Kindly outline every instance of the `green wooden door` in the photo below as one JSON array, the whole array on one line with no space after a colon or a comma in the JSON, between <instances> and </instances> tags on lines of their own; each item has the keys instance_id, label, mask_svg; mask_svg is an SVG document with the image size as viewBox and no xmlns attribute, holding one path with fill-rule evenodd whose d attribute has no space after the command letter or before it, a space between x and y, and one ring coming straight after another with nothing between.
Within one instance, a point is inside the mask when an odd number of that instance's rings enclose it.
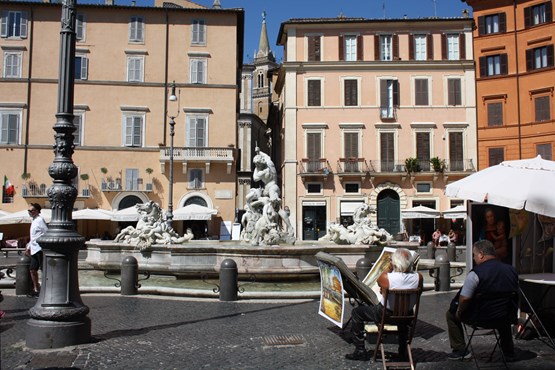
<instances>
[{"instance_id":1,"label":"green wooden door","mask_svg":"<svg viewBox=\"0 0 555 370\"><path fill-rule=\"evenodd\" d=\"M378 227L387 230L390 234L395 235L400 231L400 203L398 193L392 190L388 189L383 191L378 195L377 206L377 215Z\"/></svg>"}]
</instances>

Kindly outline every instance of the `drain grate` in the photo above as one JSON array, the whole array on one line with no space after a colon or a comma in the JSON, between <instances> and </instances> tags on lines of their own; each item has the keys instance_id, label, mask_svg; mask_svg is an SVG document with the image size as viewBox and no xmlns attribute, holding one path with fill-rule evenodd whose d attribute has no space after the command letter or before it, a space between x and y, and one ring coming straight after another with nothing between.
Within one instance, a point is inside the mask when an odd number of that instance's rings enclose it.
<instances>
[{"instance_id":1,"label":"drain grate","mask_svg":"<svg viewBox=\"0 0 555 370\"><path fill-rule=\"evenodd\" d=\"M269 336L263 337L263 341L265 346L289 346L300 345L304 344L304 338L300 335L273 335Z\"/></svg>"}]
</instances>

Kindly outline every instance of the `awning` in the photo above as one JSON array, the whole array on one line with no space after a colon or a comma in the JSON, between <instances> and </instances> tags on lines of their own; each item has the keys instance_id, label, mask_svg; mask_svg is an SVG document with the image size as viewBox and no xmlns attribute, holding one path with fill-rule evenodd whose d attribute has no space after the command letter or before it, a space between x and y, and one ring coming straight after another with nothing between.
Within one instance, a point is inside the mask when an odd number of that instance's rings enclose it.
<instances>
[{"instance_id":1,"label":"awning","mask_svg":"<svg viewBox=\"0 0 555 370\"><path fill-rule=\"evenodd\" d=\"M72 219L75 220L111 220L113 216L113 212L101 209L91 209L87 208L79 210L72 212Z\"/></svg>"},{"instance_id":2,"label":"awning","mask_svg":"<svg viewBox=\"0 0 555 370\"><path fill-rule=\"evenodd\" d=\"M418 206L406 209L401 211L401 219L411 219L432 218L439 218L440 214L438 210L423 206Z\"/></svg>"},{"instance_id":3,"label":"awning","mask_svg":"<svg viewBox=\"0 0 555 370\"><path fill-rule=\"evenodd\" d=\"M357 208L365 203L361 201L342 201L340 204L340 212L341 216L352 216Z\"/></svg>"},{"instance_id":4,"label":"awning","mask_svg":"<svg viewBox=\"0 0 555 370\"><path fill-rule=\"evenodd\" d=\"M0 224L10 224L27 223L31 223L33 219L29 216L27 208L24 210L9 214L5 216L0 217ZM43 208L40 213L43 218L46 222L50 222L51 218L51 210Z\"/></svg>"},{"instance_id":5,"label":"awning","mask_svg":"<svg viewBox=\"0 0 555 370\"><path fill-rule=\"evenodd\" d=\"M129 222L138 221L140 217L140 216L136 207L132 206L127 208L113 212L113 214L111 219L112 221L121 222Z\"/></svg>"},{"instance_id":6,"label":"awning","mask_svg":"<svg viewBox=\"0 0 555 370\"><path fill-rule=\"evenodd\" d=\"M217 210L195 204L190 204L190 205L180 208L172 212L173 216L173 220L210 220L213 215L217 214Z\"/></svg>"},{"instance_id":7,"label":"awning","mask_svg":"<svg viewBox=\"0 0 555 370\"><path fill-rule=\"evenodd\" d=\"M452 208L444 211L442 213L443 218L448 219L464 219L467 217L467 213L466 208L464 205L459 205L457 206Z\"/></svg>"}]
</instances>

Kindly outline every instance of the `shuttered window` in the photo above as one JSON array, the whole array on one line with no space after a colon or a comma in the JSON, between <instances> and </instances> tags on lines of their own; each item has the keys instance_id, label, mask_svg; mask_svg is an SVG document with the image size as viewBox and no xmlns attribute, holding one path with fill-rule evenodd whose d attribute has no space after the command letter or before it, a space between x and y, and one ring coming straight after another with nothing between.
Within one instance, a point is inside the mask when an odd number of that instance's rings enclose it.
<instances>
[{"instance_id":1,"label":"shuttered window","mask_svg":"<svg viewBox=\"0 0 555 370\"><path fill-rule=\"evenodd\" d=\"M503 103L501 102L495 102L491 103L487 103L487 113L488 127L493 127L502 126L503 124Z\"/></svg>"},{"instance_id":2,"label":"shuttered window","mask_svg":"<svg viewBox=\"0 0 555 370\"><path fill-rule=\"evenodd\" d=\"M454 171L460 171L464 170L463 153L463 132L449 132L449 170Z\"/></svg>"},{"instance_id":3,"label":"shuttered window","mask_svg":"<svg viewBox=\"0 0 555 370\"><path fill-rule=\"evenodd\" d=\"M543 159L548 160L552 160L552 145L551 143L547 143L545 144L536 144L536 155L540 155Z\"/></svg>"},{"instance_id":4,"label":"shuttered window","mask_svg":"<svg viewBox=\"0 0 555 370\"><path fill-rule=\"evenodd\" d=\"M192 21L192 44L198 45L202 45L206 44L206 24L204 20L198 19L196 19Z\"/></svg>"},{"instance_id":5,"label":"shuttered window","mask_svg":"<svg viewBox=\"0 0 555 370\"><path fill-rule=\"evenodd\" d=\"M550 97L548 96L539 96L541 97L537 97L534 99L535 111L535 121L537 122L548 121L550 120Z\"/></svg>"},{"instance_id":6,"label":"shuttered window","mask_svg":"<svg viewBox=\"0 0 555 370\"><path fill-rule=\"evenodd\" d=\"M85 16L82 14L77 14L76 17L76 40L79 41L84 41L85 37L86 25Z\"/></svg>"},{"instance_id":7,"label":"shuttered window","mask_svg":"<svg viewBox=\"0 0 555 370\"><path fill-rule=\"evenodd\" d=\"M505 13L499 13L483 16L478 17L478 30L480 35L490 34L495 33L502 33L506 32L506 17Z\"/></svg>"},{"instance_id":8,"label":"shuttered window","mask_svg":"<svg viewBox=\"0 0 555 370\"><path fill-rule=\"evenodd\" d=\"M308 106L321 106L321 80L308 80L307 83L307 90Z\"/></svg>"},{"instance_id":9,"label":"shuttered window","mask_svg":"<svg viewBox=\"0 0 555 370\"><path fill-rule=\"evenodd\" d=\"M16 113L2 112L0 115L0 144L19 144L19 128L20 114Z\"/></svg>"},{"instance_id":10,"label":"shuttered window","mask_svg":"<svg viewBox=\"0 0 555 370\"><path fill-rule=\"evenodd\" d=\"M504 148L489 148L488 151L488 166L493 166L499 164L504 161Z\"/></svg>"},{"instance_id":11,"label":"shuttered window","mask_svg":"<svg viewBox=\"0 0 555 370\"><path fill-rule=\"evenodd\" d=\"M189 184L189 189L201 189L203 186L203 173L202 169L190 169L188 178Z\"/></svg>"},{"instance_id":12,"label":"shuttered window","mask_svg":"<svg viewBox=\"0 0 555 370\"><path fill-rule=\"evenodd\" d=\"M74 138L73 142L75 146L78 146L82 144L81 140L82 138L82 132L83 114L74 114L73 123L75 130L73 133Z\"/></svg>"},{"instance_id":13,"label":"shuttered window","mask_svg":"<svg viewBox=\"0 0 555 370\"><path fill-rule=\"evenodd\" d=\"M400 103L399 100L399 84L397 80L380 80L380 98L381 118L394 118L394 108L398 107Z\"/></svg>"},{"instance_id":14,"label":"shuttered window","mask_svg":"<svg viewBox=\"0 0 555 370\"><path fill-rule=\"evenodd\" d=\"M554 45L547 45L545 46L526 50L526 60L527 70L529 71L542 68L551 67L554 65Z\"/></svg>"},{"instance_id":15,"label":"shuttered window","mask_svg":"<svg viewBox=\"0 0 555 370\"><path fill-rule=\"evenodd\" d=\"M308 61L320 61L321 59L321 37L319 36L308 36Z\"/></svg>"},{"instance_id":16,"label":"shuttered window","mask_svg":"<svg viewBox=\"0 0 555 370\"><path fill-rule=\"evenodd\" d=\"M380 167L382 172L389 172L393 171L394 167L395 154L394 141L394 132L381 132L380 135Z\"/></svg>"},{"instance_id":17,"label":"shuttered window","mask_svg":"<svg viewBox=\"0 0 555 370\"><path fill-rule=\"evenodd\" d=\"M498 54L496 55L484 56L479 58L479 62L480 76L483 77L499 75L504 75L508 74L508 58L507 54Z\"/></svg>"},{"instance_id":18,"label":"shuttered window","mask_svg":"<svg viewBox=\"0 0 555 370\"><path fill-rule=\"evenodd\" d=\"M75 57L75 72L74 70L76 80L87 80L88 76L88 58L84 55L78 55L76 56Z\"/></svg>"},{"instance_id":19,"label":"shuttered window","mask_svg":"<svg viewBox=\"0 0 555 370\"><path fill-rule=\"evenodd\" d=\"M344 135L344 149L345 153L344 154L345 158L358 158L359 156L359 133L357 132L345 132Z\"/></svg>"},{"instance_id":20,"label":"shuttered window","mask_svg":"<svg viewBox=\"0 0 555 370\"><path fill-rule=\"evenodd\" d=\"M416 132L416 156L419 161L420 167L422 170L427 171L430 169L430 132Z\"/></svg>"},{"instance_id":21,"label":"shuttered window","mask_svg":"<svg viewBox=\"0 0 555 370\"><path fill-rule=\"evenodd\" d=\"M132 82L143 82L144 71L143 67L144 67L144 57L128 57L127 62L128 60L127 77L127 81Z\"/></svg>"},{"instance_id":22,"label":"shuttered window","mask_svg":"<svg viewBox=\"0 0 555 370\"><path fill-rule=\"evenodd\" d=\"M143 116L136 116L131 115L125 116L124 138L124 146L135 147L141 147L142 145Z\"/></svg>"},{"instance_id":23,"label":"shuttered window","mask_svg":"<svg viewBox=\"0 0 555 370\"><path fill-rule=\"evenodd\" d=\"M429 105L428 88L428 79L415 79L415 105L420 106L425 106Z\"/></svg>"},{"instance_id":24,"label":"shuttered window","mask_svg":"<svg viewBox=\"0 0 555 370\"><path fill-rule=\"evenodd\" d=\"M129 41L132 42L143 42L144 40L144 18L142 17L137 16L133 16L130 18L129 27Z\"/></svg>"},{"instance_id":25,"label":"shuttered window","mask_svg":"<svg viewBox=\"0 0 555 370\"><path fill-rule=\"evenodd\" d=\"M355 79L348 79L344 80L344 102L345 106L357 106L358 104L358 81Z\"/></svg>"},{"instance_id":26,"label":"shuttered window","mask_svg":"<svg viewBox=\"0 0 555 370\"><path fill-rule=\"evenodd\" d=\"M6 38L27 38L28 22L28 13L20 11L11 11L3 10L1 14L2 14L1 23L1 37Z\"/></svg>"},{"instance_id":27,"label":"shuttered window","mask_svg":"<svg viewBox=\"0 0 555 370\"><path fill-rule=\"evenodd\" d=\"M552 22L552 5L551 0L547 2L543 3L524 8L524 19L526 28L533 26Z\"/></svg>"},{"instance_id":28,"label":"shuttered window","mask_svg":"<svg viewBox=\"0 0 555 370\"><path fill-rule=\"evenodd\" d=\"M3 78L21 78L22 53L23 52L4 52L4 61Z\"/></svg>"},{"instance_id":29,"label":"shuttered window","mask_svg":"<svg viewBox=\"0 0 555 370\"><path fill-rule=\"evenodd\" d=\"M321 156L321 133L317 132L311 132L306 134L307 142L307 158L311 160L320 160Z\"/></svg>"},{"instance_id":30,"label":"shuttered window","mask_svg":"<svg viewBox=\"0 0 555 370\"><path fill-rule=\"evenodd\" d=\"M207 147L207 118L202 116L187 116L187 146L192 147Z\"/></svg>"},{"instance_id":31,"label":"shuttered window","mask_svg":"<svg viewBox=\"0 0 555 370\"><path fill-rule=\"evenodd\" d=\"M462 104L461 87L461 80L457 78L451 78L447 80L448 84L448 105L453 106L457 106Z\"/></svg>"}]
</instances>

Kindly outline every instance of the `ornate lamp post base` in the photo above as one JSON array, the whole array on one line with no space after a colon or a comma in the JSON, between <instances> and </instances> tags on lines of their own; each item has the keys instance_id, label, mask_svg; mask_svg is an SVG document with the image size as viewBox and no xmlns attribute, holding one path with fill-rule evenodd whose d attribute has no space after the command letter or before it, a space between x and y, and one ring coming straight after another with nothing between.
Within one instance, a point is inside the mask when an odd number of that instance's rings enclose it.
<instances>
[{"instance_id":1,"label":"ornate lamp post base","mask_svg":"<svg viewBox=\"0 0 555 370\"><path fill-rule=\"evenodd\" d=\"M82 344L90 342L91 322L87 316L79 321L62 322L31 319L27 321L26 342L27 347L35 349L41 349L58 348Z\"/></svg>"}]
</instances>

